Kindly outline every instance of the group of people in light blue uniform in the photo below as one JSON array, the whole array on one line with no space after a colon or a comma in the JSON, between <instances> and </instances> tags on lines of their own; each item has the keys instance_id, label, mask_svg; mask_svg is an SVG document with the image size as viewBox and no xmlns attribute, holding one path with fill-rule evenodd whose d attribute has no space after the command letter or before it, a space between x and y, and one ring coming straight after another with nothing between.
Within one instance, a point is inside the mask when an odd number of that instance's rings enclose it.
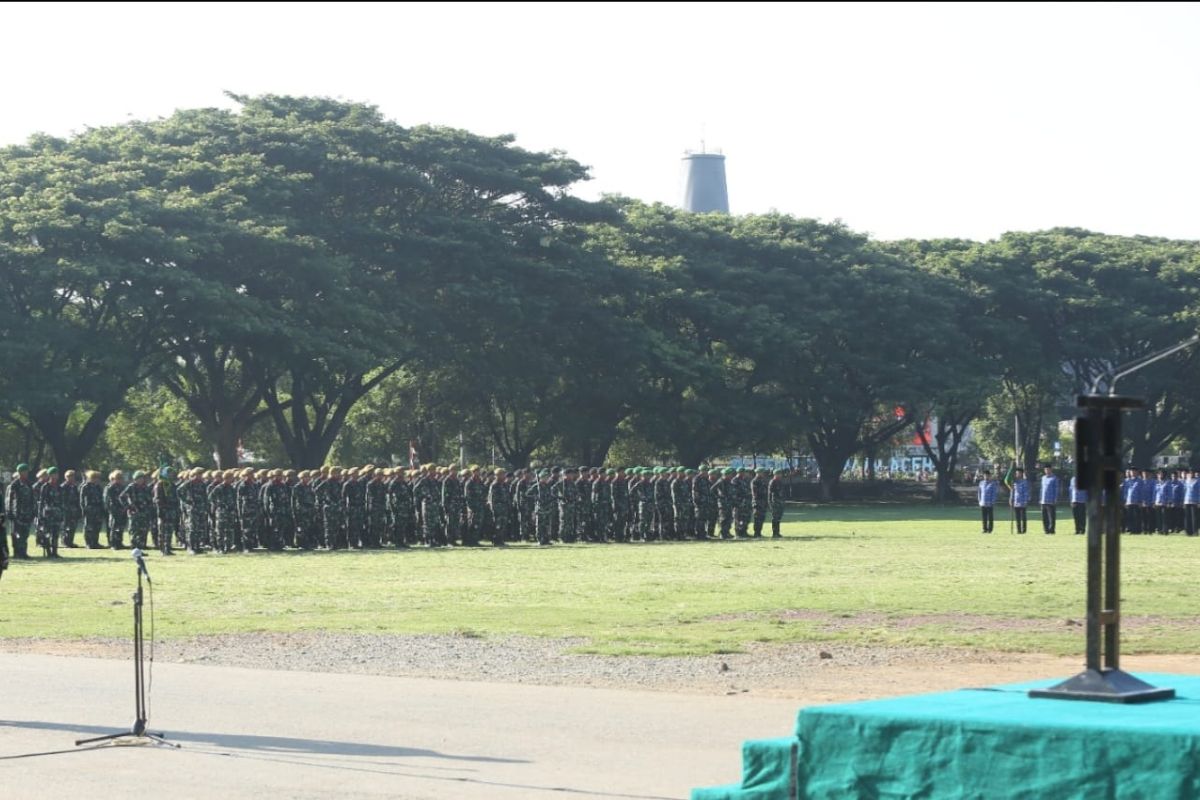
<instances>
[{"instance_id":1,"label":"group of people in light blue uniform","mask_svg":"<svg viewBox=\"0 0 1200 800\"><path fill-rule=\"evenodd\" d=\"M1165 470L1159 470L1155 479L1148 470L1127 470L1121 489L1123 531L1132 534L1153 533L1166 534L1182 532L1194 537L1200 530L1200 473L1193 470L1185 470L1169 473Z\"/></svg>"},{"instance_id":2,"label":"group of people in light blue uniform","mask_svg":"<svg viewBox=\"0 0 1200 800\"><path fill-rule=\"evenodd\" d=\"M1148 470L1130 469L1120 488L1120 495L1122 532L1137 534L1157 532L1164 535L1181 532L1193 537L1200 533L1200 471L1186 470L1169 473L1160 469L1156 480ZM1057 505L1062 495L1061 480L1047 464L1040 480L1038 499L1041 510L1043 530L1046 535L1055 534ZM1011 478L1005 481L1017 533L1024 534L1027 530L1027 510L1032 498L1032 486L1022 469L1015 469ZM984 534L993 533L995 508L1001 483L986 469L977 487L977 499L981 512ZM1088 492L1079 486L1077 476L1071 478L1065 494L1071 505L1075 534L1082 535L1086 532Z\"/></svg>"}]
</instances>

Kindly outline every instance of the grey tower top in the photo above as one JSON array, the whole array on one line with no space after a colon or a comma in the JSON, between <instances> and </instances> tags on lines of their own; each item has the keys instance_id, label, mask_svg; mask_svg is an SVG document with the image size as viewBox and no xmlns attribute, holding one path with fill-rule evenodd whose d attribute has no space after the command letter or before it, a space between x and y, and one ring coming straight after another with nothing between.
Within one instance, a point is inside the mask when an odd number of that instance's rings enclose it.
<instances>
[{"instance_id":1,"label":"grey tower top","mask_svg":"<svg viewBox=\"0 0 1200 800\"><path fill-rule=\"evenodd\" d=\"M721 154L699 153L688 153L683 157L684 181L682 206L685 210L693 212L715 212L728 213L729 209L725 170L725 156Z\"/></svg>"}]
</instances>

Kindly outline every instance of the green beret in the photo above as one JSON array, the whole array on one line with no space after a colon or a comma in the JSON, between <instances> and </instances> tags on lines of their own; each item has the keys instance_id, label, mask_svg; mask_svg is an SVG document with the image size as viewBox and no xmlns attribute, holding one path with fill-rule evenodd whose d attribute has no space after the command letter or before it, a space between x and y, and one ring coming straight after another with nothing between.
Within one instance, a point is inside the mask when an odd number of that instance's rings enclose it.
<instances>
[{"instance_id":1,"label":"green beret","mask_svg":"<svg viewBox=\"0 0 1200 800\"><path fill-rule=\"evenodd\" d=\"M774 470L774 474L778 475L782 475L785 474L786 470L785 470L781 468Z\"/></svg>"},{"instance_id":2,"label":"green beret","mask_svg":"<svg viewBox=\"0 0 1200 800\"><path fill-rule=\"evenodd\" d=\"M58 471L56 466L50 466L46 471L46 475L57 475Z\"/></svg>"},{"instance_id":3,"label":"green beret","mask_svg":"<svg viewBox=\"0 0 1200 800\"><path fill-rule=\"evenodd\" d=\"M732 467L728 467L721 470L722 474L729 475L736 474L737 470Z\"/></svg>"},{"instance_id":4,"label":"green beret","mask_svg":"<svg viewBox=\"0 0 1200 800\"><path fill-rule=\"evenodd\" d=\"M15 472L21 473L19 472L25 472L29 471L30 467L27 463L21 463L16 466Z\"/></svg>"},{"instance_id":5,"label":"green beret","mask_svg":"<svg viewBox=\"0 0 1200 800\"><path fill-rule=\"evenodd\" d=\"M697 470L690 468L686 470L686 474L690 475L694 475L697 474Z\"/></svg>"},{"instance_id":6,"label":"green beret","mask_svg":"<svg viewBox=\"0 0 1200 800\"><path fill-rule=\"evenodd\" d=\"M132 477L133 480L137 480L140 478L145 477L145 473L141 471L135 471Z\"/></svg>"}]
</instances>

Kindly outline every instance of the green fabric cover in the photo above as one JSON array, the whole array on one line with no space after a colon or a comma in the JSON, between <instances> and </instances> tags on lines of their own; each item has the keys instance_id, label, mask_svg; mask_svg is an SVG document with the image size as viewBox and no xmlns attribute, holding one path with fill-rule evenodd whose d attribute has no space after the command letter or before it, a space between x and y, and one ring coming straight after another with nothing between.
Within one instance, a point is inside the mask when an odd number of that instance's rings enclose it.
<instances>
[{"instance_id":1,"label":"green fabric cover","mask_svg":"<svg viewBox=\"0 0 1200 800\"><path fill-rule=\"evenodd\" d=\"M742 784L692 789L691 800L785 800L794 796L795 788L794 782L797 741L794 737L745 741L742 748L743 764Z\"/></svg>"},{"instance_id":2,"label":"green fabric cover","mask_svg":"<svg viewBox=\"0 0 1200 800\"><path fill-rule=\"evenodd\" d=\"M800 752L798 772L799 798L1027 798L1031 800L1078 798L1146 800L1200 798L1200 678L1175 675L1141 675L1152 686L1176 688L1175 700L1133 705L1028 698L1027 689L1055 685L1059 680L803 709L797 723Z\"/></svg>"},{"instance_id":3,"label":"green fabric cover","mask_svg":"<svg viewBox=\"0 0 1200 800\"><path fill-rule=\"evenodd\" d=\"M866 702L802 708L796 726L797 738L746 741L743 746L743 779L740 785L693 789L692 800L844 800L848 798L975 798L979 800L1091 800L1181 800L1200 797L1200 677L1143 673L1140 678L1155 686L1176 689L1174 700L1130 705L1028 698L1027 690L1055 685L1060 679ZM793 761L791 747L799 743L798 761Z\"/></svg>"}]
</instances>

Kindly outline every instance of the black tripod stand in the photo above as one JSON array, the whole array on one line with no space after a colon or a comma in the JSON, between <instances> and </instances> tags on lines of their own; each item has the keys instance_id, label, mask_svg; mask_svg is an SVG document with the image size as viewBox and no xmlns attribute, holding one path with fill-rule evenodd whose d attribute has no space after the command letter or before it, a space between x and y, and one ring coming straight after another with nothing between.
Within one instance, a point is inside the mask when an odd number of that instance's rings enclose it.
<instances>
[{"instance_id":1,"label":"black tripod stand","mask_svg":"<svg viewBox=\"0 0 1200 800\"><path fill-rule=\"evenodd\" d=\"M130 731L77 740L76 746L103 741L127 744L152 744L180 748L178 744L170 742L160 734L146 732L147 720L143 637L143 590L142 575L146 574L146 581L151 582L146 570L140 549L134 549L133 555L138 564L137 577L138 582L136 592L133 596L134 606L134 632L133 636L135 676L135 721Z\"/></svg>"}]
</instances>

